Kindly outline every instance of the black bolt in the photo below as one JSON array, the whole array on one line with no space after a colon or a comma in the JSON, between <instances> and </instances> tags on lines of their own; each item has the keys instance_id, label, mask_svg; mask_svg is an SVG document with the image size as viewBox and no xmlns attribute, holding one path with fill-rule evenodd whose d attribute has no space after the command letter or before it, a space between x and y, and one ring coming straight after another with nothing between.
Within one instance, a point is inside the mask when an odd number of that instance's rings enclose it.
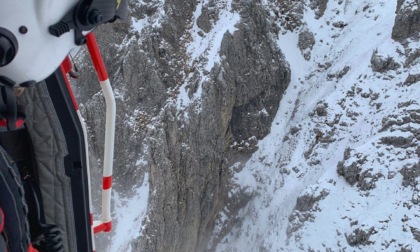
<instances>
[{"instance_id":1,"label":"black bolt","mask_svg":"<svg viewBox=\"0 0 420 252\"><path fill-rule=\"evenodd\" d=\"M20 26L19 28L19 32L22 34L26 34L28 32L28 28L25 26Z\"/></svg>"},{"instance_id":2,"label":"black bolt","mask_svg":"<svg viewBox=\"0 0 420 252\"><path fill-rule=\"evenodd\" d=\"M85 37L82 37L76 40L76 45L80 46L86 44L87 41Z\"/></svg>"},{"instance_id":3,"label":"black bolt","mask_svg":"<svg viewBox=\"0 0 420 252\"><path fill-rule=\"evenodd\" d=\"M95 25L101 23L103 19L103 16L99 10L95 9L94 9L90 11L89 10L88 17L88 23L91 25Z\"/></svg>"}]
</instances>

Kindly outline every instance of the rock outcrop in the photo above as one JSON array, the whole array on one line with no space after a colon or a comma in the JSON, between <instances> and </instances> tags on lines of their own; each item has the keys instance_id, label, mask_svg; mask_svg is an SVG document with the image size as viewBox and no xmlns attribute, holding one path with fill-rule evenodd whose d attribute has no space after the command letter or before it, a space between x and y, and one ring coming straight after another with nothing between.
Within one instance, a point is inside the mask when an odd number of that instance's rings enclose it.
<instances>
[{"instance_id":1,"label":"rock outcrop","mask_svg":"<svg viewBox=\"0 0 420 252\"><path fill-rule=\"evenodd\" d=\"M396 14L395 24L392 31L392 38L398 41L402 41L409 38L417 38L420 31L420 19L419 2L412 0L398 0Z\"/></svg>"},{"instance_id":2,"label":"rock outcrop","mask_svg":"<svg viewBox=\"0 0 420 252\"><path fill-rule=\"evenodd\" d=\"M302 54L306 60L310 60L311 56L311 51L315 43L315 38L313 33L307 29L303 29L301 33L299 35L298 46L302 53Z\"/></svg>"},{"instance_id":3,"label":"rock outcrop","mask_svg":"<svg viewBox=\"0 0 420 252\"><path fill-rule=\"evenodd\" d=\"M393 58L388 56L389 57L381 56L383 55L378 55L378 51L374 51L371 58L371 66L373 71L378 72L386 72L390 70L395 70L399 68L400 66L400 64L396 62L395 62Z\"/></svg>"},{"instance_id":4,"label":"rock outcrop","mask_svg":"<svg viewBox=\"0 0 420 252\"><path fill-rule=\"evenodd\" d=\"M315 12L316 18L319 18L323 16L326 9L327 8L328 0L310 0L310 6Z\"/></svg>"}]
</instances>

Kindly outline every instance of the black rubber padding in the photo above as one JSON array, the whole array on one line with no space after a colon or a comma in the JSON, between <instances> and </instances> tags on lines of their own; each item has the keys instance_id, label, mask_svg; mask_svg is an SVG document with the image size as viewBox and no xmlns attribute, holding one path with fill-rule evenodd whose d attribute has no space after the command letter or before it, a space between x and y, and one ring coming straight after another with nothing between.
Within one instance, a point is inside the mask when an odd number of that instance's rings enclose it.
<instances>
[{"instance_id":1,"label":"black rubber padding","mask_svg":"<svg viewBox=\"0 0 420 252\"><path fill-rule=\"evenodd\" d=\"M0 67L6 66L7 65L12 62L16 55L17 55L18 49L18 42L16 38L13 33L6 29L2 27L0 27Z\"/></svg>"}]
</instances>

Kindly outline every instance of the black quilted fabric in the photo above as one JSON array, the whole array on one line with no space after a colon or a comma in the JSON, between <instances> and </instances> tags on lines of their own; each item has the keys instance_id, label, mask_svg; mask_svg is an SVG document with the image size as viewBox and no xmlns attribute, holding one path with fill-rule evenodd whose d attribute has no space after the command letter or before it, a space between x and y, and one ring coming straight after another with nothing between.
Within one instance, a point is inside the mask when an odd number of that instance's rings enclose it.
<instances>
[{"instance_id":1,"label":"black quilted fabric","mask_svg":"<svg viewBox=\"0 0 420 252\"><path fill-rule=\"evenodd\" d=\"M59 227L65 241L64 247L66 251L77 251L75 242L75 227L72 210L73 209L72 202L70 182L64 171L64 158L67 154L67 149L63 131L58 120L56 112L53 106L45 84L41 82L34 86L27 88L18 102L25 108L26 120L26 125L31 137L33 143L38 169L38 174L45 212L46 222L55 224Z\"/></svg>"}]
</instances>

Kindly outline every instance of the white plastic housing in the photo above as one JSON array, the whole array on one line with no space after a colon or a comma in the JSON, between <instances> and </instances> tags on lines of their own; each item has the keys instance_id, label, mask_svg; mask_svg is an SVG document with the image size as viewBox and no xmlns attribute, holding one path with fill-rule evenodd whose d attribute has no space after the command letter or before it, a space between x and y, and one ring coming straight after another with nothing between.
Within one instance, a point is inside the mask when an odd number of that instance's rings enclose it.
<instances>
[{"instance_id":1,"label":"white plastic housing","mask_svg":"<svg viewBox=\"0 0 420 252\"><path fill-rule=\"evenodd\" d=\"M0 68L0 76L5 76L19 84L29 81L42 81L56 70L72 48L76 47L74 40L74 34L73 30L65 34L58 38L52 35L48 31L48 27L60 21L63 17L78 1L76 0L62 0L58 1L50 0L42 0L38 1L30 0L0 0L0 27L7 29L14 34L18 41L18 51L16 56L12 62L7 65ZM26 34L19 33L19 27L24 26L28 29Z\"/></svg>"}]
</instances>

